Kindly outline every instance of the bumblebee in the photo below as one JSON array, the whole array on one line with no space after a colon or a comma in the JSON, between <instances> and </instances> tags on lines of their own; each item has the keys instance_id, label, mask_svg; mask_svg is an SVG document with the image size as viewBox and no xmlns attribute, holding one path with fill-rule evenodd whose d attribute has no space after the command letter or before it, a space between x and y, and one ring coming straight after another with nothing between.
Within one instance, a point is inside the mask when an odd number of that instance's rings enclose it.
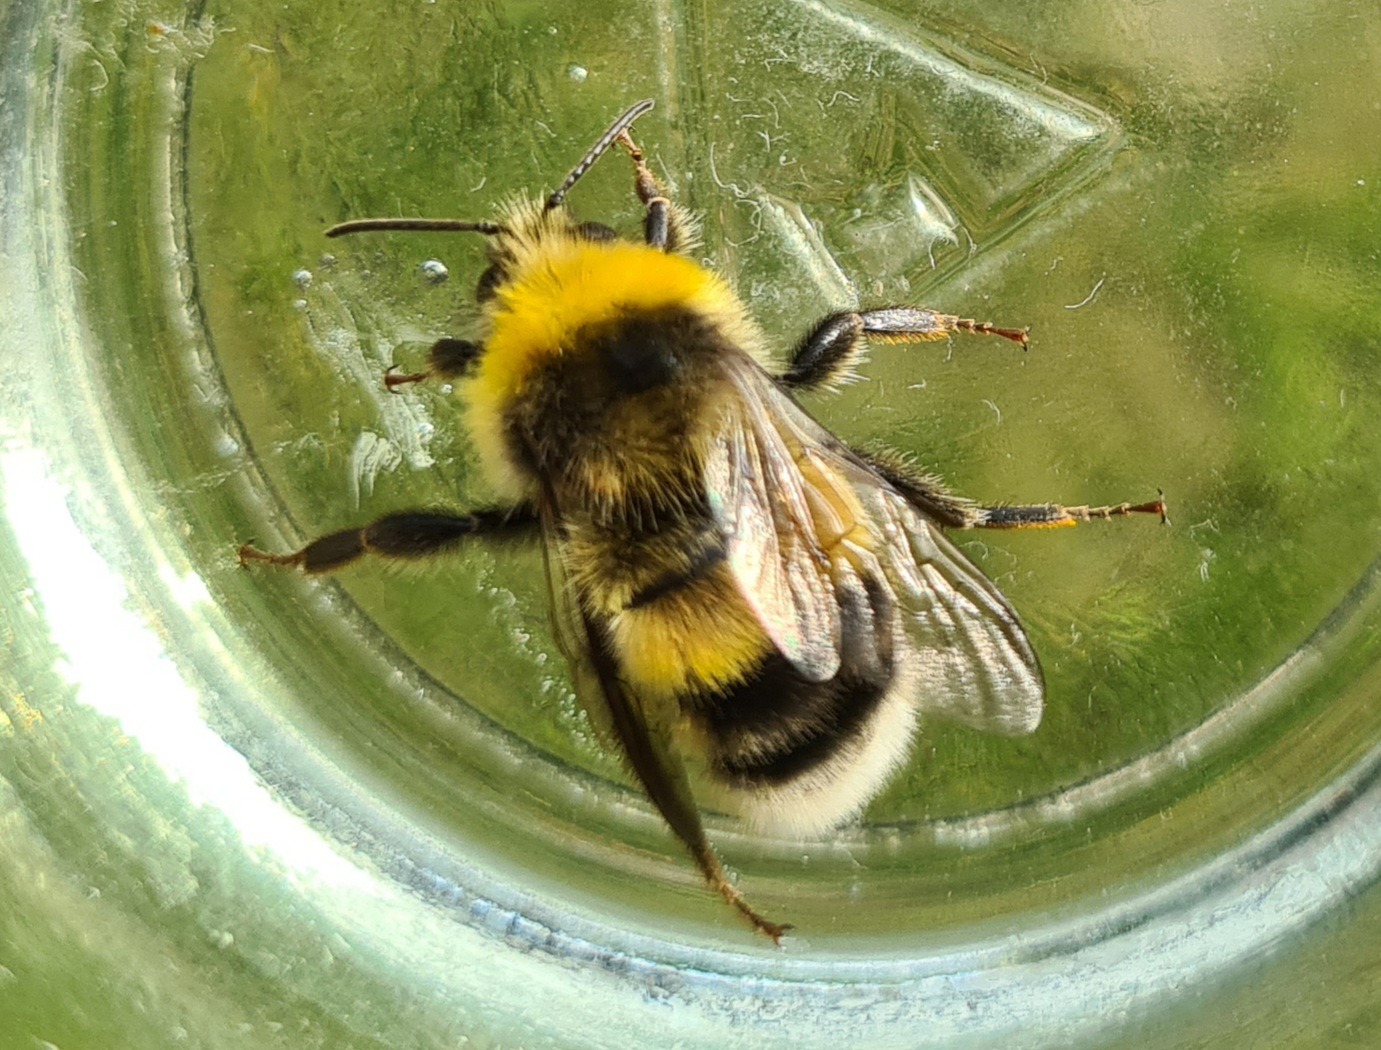
<instances>
[{"instance_id":1,"label":"bumblebee","mask_svg":"<svg viewBox=\"0 0 1381 1050\"><path fill-rule=\"evenodd\" d=\"M834 313L812 326L781 371L770 368L764 336L723 278L691 259L696 223L653 177L629 130L654 104L645 100L621 115L545 201L512 201L497 221L366 219L337 224L326 236L401 230L466 231L486 237L488 266L479 277L480 339L438 339L422 372L386 375L389 388L433 378L455 381L470 433L499 502L467 513L412 510L327 535L288 555L241 547L240 560L327 574L370 554L397 560L433 557L483 536L520 533L544 544L555 626L581 698L715 891L774 942L790 927L759 915L730 882L702 827L699 805L739 815L757 828L798 836L821 833L857 814L905 758L918 715L949 717L986 731L1023 735L1037 728L1044 704L1042 670L1017 616L1002 594L944 535L945 529L1054 527L1131 514L1166 514L1163 501L1100 507L987 506L953 495L899 457L854 449L813 419L795 397L848 380L867 343L923 343L967 331L1026 343L1026 333L907 305ZM640 242L573 216L564 199L581 177L616 143L630 156L645 221Z\"/></svg>"}]
</instances>

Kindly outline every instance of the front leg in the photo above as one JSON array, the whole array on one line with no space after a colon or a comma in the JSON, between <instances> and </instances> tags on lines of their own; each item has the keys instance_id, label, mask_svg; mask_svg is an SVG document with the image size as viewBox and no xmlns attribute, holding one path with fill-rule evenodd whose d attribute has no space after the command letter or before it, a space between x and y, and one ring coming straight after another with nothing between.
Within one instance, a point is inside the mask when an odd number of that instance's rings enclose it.
<instances>
[{"instance_id":1,"label":"front leg","mask_svg":"<svg viewBox=\"0 0 1381 1050\"><path fill-rule=\"evenodd\" d=\"M398 374L394 371L398 366L391 366L385 376L385 385L389 392L402 385L424 381L430 378L447 379L457 379L468 375L482 353L482 346L472 341L449 338L440 338L429 349L427 369L419 372Z\"/></svg>"},{"instance_id":2,"label":"front leg","mask_svg":"<svg viewBox=\"0 0 1381 1050\"><path fill-rule=\"evenodd\" d=\"M1024 345L1028 339L1026 330L995 327L991 324L915 307L888 307L865 311L846 311L825 317L799 344L786 371L777 380L788 389L810 390L835 386L848 380L869 339L893 343L935 341L958 331L997 335Z\"/></svg>"},{"instance_id":3,"label":"front leg","mask_svg":"<svg viewBox=\"0 0 1381 1050\"><path fill-rule=\"evenodd\" d=\"M288 554L269 554L245 543L238 551L241 565L247 567L253 562L296 568L310 575L335 571L369 554L400 560L415 560L450 551L474 535L515 535L533 532L539 522L534 509L526 504L508 508L488 508L461 515L427 511L411 511L386 515L362 527L343 530L318 538L299 550Z\"/></svg>"},{"instance_id":4,"label":"front leg","mask_svg":"<svg viewBox=\"0 0 1381 1050\"><path fill-rule=\"evenodd\" d=\"M637 196L647 209L644 222L645 244L669 252L684 251L694 239L692 222L684 211L667 197L665 191L647 166L642 150L635 144L628 131L624 130L617 138L634 164L635 174L634 188Z\"/></svg>"}]
</instances>

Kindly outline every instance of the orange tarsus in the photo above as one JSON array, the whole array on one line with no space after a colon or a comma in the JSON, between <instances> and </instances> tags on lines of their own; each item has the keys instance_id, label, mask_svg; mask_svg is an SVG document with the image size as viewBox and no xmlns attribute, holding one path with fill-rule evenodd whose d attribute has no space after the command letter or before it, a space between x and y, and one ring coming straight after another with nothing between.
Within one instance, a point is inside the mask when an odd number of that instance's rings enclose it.
<instances>
[{"instance_id":1,"label":"orange tarsus","mask_svg":"<svg viewBox=\"0 0 1381 1050\"><path fill-rule=\"evenodd\" d=\"M389 366L384 378L385 387L391 392L396 392L396 388L403 385L425 381L429 377L429 373L425 372L408 373L399 375L394 373L400 368L397 364Z\"/></svg>"},{"instance_id":2,"label":"orange tarsus","mask_svg":"<svg viewBox=\"0 0 1381 1050\"><path fill-rule=\"evenodd\" d=\"M242 568L249 568L251 562L260 562L274 565L285 566L297 565L301 561L298 553L286 555L275 555L262 552L253 546L253 540L242 545L237 552L239 563Z\"/></svg>"},{"instance_id":3,"label":"orange tarsus","mask_svg":"<svg viewBox=\"0 0 1381 1050\"><path fill-rule=\"evenodd\" d=\"M1095 518L1104 519L1141 513L1158 515L1162 524L1169 525L1168 510L1162 489L1158 491L1158 498L1153 501L1134 505L1126 503L1094 508L1086 507L1064 508L1076 521L1087 521Z\"/></svg>"},{"instance_id":4,"label":"orange tarsus","mask_svg":"<svg viewBox=\"0 0 1381 1050\"><path fill-rule=\"evenodd\" d=\"M729 881L716 856L711 853L697 859L711 886L721 897L735 908L753 927L757 931L771 938L775 946L780 947L781 937L794 928L790 923L774 923L757 913L747 902L739 891Z\"/></svg>"},{"instance_id":5,"label":"orange tarsus","mask_svg":"<svg viewBox=\"0 0 1381 1050\"><path fill-rule=\"evenodd\" d=\"M1158 514L1163 525L1169 525L1168 509L1163 490L1158 490L1158 497L1156 501L1130 508L1132 512L1154 513Z\"/></svg>"},{"instance_id":6,"label":"orange tarsus","mask_svg":"<svg viewBox=\"0 0 1381 1050\"><path fill-rule=\"evenodd\" d=\"M987 334L999 336L1017 343L1025 347L1029 341L1029 329L1017 329L996 327L990 323L961 318L954 321L957 328L979 334Z\"/></svg>"}]
</instances>

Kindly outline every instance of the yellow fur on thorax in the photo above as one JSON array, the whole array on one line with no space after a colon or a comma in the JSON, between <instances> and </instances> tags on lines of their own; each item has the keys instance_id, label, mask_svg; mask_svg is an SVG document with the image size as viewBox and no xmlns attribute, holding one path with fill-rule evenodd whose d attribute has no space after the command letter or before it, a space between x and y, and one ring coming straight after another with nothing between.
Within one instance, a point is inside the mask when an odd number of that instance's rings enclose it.
<instances>
[{"instance_id":1,"label":"yellow fur on thorax","mask_svg":"<svg viewBox=\"0 0 1381 1050\"><path fill-rule=\"evenodd\" d=\"M468 422L491 480L502 488L512 488L511 468L504 452L504 415L526 391L534 370L576 347L580 330L615 320L623 313L681 306L721 323L729 333L751 332L738 300L719 277L684 257L629 242L595 243L554 235L521 242L516 267L486 310L488 333L476 376L464 386Z\"/></svg>"}]
</instances>

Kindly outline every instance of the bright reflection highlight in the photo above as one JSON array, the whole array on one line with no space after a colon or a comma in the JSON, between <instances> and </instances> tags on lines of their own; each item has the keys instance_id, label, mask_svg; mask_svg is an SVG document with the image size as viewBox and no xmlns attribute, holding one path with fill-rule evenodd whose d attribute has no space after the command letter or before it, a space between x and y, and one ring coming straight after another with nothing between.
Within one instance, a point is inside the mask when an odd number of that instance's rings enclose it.
<instances>
[{"instance_id":1,"label":"bright reflection highlight","mask_svg":"<svg viewBox=\"0 0 1381 1050\"><path fill-rule=\"evenodd\" d=\"M196 692L185 682L162 647L156 629L133 610L125 584L92 547L67 506L74 493L50 476L44 456L35 450L0 453L0 497L53 640L67 656L57 669L74 688L79 701L118 721L123 731L160 765L170 780L183 786L194 805L215 807L231 822L248 847L261 849L298 874L309 875L338 887L370 890L373 881L334 852L312 829L278 804L241 756L212 731L202 719ZM176 576L176 594L193 602L208 600L203 582Z\"/></svg>"}]
</instances>

